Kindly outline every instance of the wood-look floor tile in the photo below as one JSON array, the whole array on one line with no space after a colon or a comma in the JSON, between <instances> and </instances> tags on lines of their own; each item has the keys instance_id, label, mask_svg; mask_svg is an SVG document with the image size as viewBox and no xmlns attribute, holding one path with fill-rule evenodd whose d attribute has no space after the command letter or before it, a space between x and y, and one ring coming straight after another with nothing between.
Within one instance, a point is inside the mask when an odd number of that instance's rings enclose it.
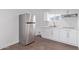
<instances>
[{"instance_id":1,"label":"wood-look floor tile","mask_svg":"<svg viewBox=\"0 0 79 59\"><path fill-rule=\"evenodd\" d=\"M22 45L18 43L16 44L3 49L4 50L78 50L78 47L73 46L66 44L54 41L42 38L38 37L35 37L35 42L33 42L33 43L26 46Z\"/></svg>"}]
</instances>

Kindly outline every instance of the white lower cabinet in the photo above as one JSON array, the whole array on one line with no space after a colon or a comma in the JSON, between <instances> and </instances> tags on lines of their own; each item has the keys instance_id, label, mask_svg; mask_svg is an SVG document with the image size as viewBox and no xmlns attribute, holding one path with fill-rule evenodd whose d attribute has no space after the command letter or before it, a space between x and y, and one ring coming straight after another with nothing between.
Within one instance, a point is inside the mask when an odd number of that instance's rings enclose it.
<instances>
[{"instance_id":1,"label":"white lower cabinet","mask_svg":"<svg viewBox=\"0 0 79 59\"><path fill-rule=\"evenodd\" d=\"M57 29L52 29L51 32L51 39L57 41L59 41L59 34L60 36L59 32L61 32Z\"/></svg>"},{"instance_id":2,"label":"white lower cabinet","mask_svg":"<svg viewBox=\"0 0 79 59\"><path fill-rule=\"evenodd\" d=\"M69 38L68 36L69 42L68 43L75 46L78 46L77 39L77 32L75 30L71 30L69 33Z\"/></svg>"},{"instance_id":3,"label":"white lower cabinet","mask_svg":"<svg viewBox=\"0 0 79 59\"><path fill-rule=\"evenodd\" d=\"M59 34L60 39L59 37L60 42L65 43L67 43L68 39L67 38L67 32L61 29L59 33L60 35Z\"/></svg>"},{"instance_id":4,"label":"white lower cabinet","mask_svg":"<svg viewBox=\"0 0 79 59\"><path fill-rule=\"evenodd\" d=\"M58 29L54 28L50 28L52 29L47 29L43 30L42 37L45 38L56 41L68 44L76 46L78 46L77 39L77 31L72 29L60 29L56 28Z\"/></svg>"},{"instance_id":5,"label":"white lower cabinet","mask_svg":"<svg viewBox=\"0 0 79 59\"><path fill-rule=\"evenodd\" d=\"M60 32L60 41L64 43L72 45L77 46L77 35L76 30L68 29L62 29Z\"/></svg>"}]
</instances>

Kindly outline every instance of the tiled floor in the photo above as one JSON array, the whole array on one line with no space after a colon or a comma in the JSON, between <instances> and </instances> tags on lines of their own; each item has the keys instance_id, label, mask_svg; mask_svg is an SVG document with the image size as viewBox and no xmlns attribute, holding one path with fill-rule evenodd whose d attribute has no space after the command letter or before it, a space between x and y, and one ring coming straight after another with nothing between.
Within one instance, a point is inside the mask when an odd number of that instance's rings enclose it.
<instances>
[{"instance_id":1,"label":"tiled floor","mask_svg":"<svg viewBox=\"0 0 79 59\"><path fill-rule=\"evenodd\" d=\"M19 44L19 43L8 47L3 49L4 50L78 50L78 47L73 46L65 44L58 42L46 39L38 37L35 37L35 41L33 43L26 46Z\"/></svg>"}]
</instances>

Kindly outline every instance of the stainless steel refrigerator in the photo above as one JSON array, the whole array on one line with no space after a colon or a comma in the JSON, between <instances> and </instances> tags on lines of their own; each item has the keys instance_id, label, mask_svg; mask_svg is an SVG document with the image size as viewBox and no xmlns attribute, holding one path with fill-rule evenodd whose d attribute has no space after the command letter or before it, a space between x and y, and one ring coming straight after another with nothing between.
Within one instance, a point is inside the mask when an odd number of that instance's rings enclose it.
<instances>
[{"instance_id":1,"label":"stainless steel refrigerator","mask_svg":"<svg viewBox=\"0 0 79 59\"><path fill-rule=\"evenodd\" d=\"M25 45L32 43L34 41L34 37L35 27L35 16L34 15L29 13L24 13L26 14L20 14L19 17L19 43Z\"/></svg>"}]
</instances>

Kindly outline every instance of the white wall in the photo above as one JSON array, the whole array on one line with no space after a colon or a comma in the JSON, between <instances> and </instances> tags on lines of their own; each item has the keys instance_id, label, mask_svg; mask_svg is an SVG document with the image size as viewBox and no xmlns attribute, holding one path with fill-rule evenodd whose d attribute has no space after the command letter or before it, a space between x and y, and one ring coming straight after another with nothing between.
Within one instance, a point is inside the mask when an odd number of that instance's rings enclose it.
<instances>
[{"instance_id":1,"label":"white wall","mask_svg":"<svg viewBox=\"0 0 79 59\"><path fill-rule=\"evenodd\" d=\"M16 10L8 10L4 9L6 10L0 10L0 49L1 49L14 44L18 42L19 37L18 30L18 17L16 13Z\"/></svg>"},{"instance_id":2,"label":"white wall","mask_svg":"<svg viewBox=\"0 0 79 59\"><path fill-rule=\"evenodd\" d=\"M77 27L78 25L78 30L77 35L78 33L77 37L78 41L78 48L79 46L79 14L78 16L78 20Z\"/></svg>"}]
</instances>

